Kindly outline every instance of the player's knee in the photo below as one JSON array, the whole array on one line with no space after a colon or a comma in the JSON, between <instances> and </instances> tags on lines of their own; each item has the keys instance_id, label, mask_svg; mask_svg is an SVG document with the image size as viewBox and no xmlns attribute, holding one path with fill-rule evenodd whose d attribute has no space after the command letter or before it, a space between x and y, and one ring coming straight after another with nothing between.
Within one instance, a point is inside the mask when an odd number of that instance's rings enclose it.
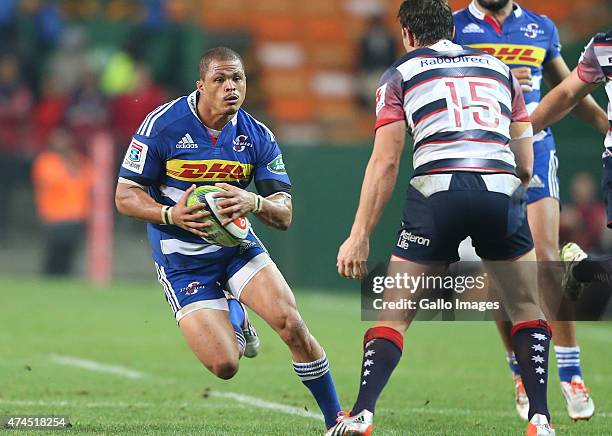
<instances>
[{"instance_id":1,"label":"player's knee","mask_svg":"<svg viewBox=\"0 0 612 436\"><path fill-rule=\"evenodd\" d=\"M230 379L235 376L238 371L239 366L237 361L230 359L220 359L213 363L210 368L211 372L220 378L226 380Z\"/></svg>"}]
</instances>

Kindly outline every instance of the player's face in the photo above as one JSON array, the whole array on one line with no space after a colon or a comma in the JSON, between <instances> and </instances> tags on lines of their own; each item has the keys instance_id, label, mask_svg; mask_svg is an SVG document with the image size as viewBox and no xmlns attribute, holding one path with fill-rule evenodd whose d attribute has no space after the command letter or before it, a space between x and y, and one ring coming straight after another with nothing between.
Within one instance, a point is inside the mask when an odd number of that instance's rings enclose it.
<instances>
[{"instance_id":1,"label":"player's face","mask_svg":"<svg viewBox=\"0 0 612 436\"><path fill-rule=\"evenodd\" d=\"M215 112L231 115L237 112L241 106L245 98L246 92L246 78L242 64L238 61L211 61L208 71L204 79L199 86L201 93L201 98L206 99L206 104L210 106Z\"/></svg>"},{"instance_id":2,"label":"player's face","mask_svg":"<svg viewBox=\"0 0 612 436\"><path fill-rule=\"evenodd\" d=\"M479 5L484 8L494 12L498 11L502 9L508 4L510 0L476 0Z\"/></svg>"}]
</instances>

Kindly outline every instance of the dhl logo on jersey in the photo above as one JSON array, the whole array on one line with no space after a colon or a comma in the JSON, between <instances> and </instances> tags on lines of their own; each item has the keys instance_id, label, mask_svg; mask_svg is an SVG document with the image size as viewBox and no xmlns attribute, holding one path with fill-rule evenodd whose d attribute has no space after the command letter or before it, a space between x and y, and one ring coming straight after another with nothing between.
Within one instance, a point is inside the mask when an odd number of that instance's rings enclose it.
<instances>
[{"instance_id":1,"label":"dhl logo on jersey","mask_svg":"<svg viewBox=\"0 0 612 436\"><path fill-rule=\"evenodd\" d=\"M546 52L545 48L528 45L502 44L470 44L471 47L479 49L494 56L506 64L513 65L523 65L535 67L540 67L544 60Z\"/></svg>"},{"instance_id":2,"label":"dhl logo on jersey","mask_svg":"<svg viewBox=\"0 0 612 436\"><path fill-rule=\"evenodd\" d=\"M199 182L208 181L212 182L239 181L248 180L252 171L253 165L229 160L183 160L175 159L167 162L166 167L166 173L168 176L178 180L192 182Z\"/></svg>"}]
</instances>

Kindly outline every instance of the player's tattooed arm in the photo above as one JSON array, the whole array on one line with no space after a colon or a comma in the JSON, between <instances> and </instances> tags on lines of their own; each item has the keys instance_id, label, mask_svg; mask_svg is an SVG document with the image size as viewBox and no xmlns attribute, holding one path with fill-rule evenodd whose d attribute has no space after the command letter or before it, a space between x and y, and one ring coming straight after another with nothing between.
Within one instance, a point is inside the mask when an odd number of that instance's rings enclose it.
<instances>
[{"instance_id":1,"label":"player's tattooed arm","mask_svg":"<svg viewBox=\"0 0 612 436\"><path fill-rule=\"evenodd\" d=\"M581 80L576 69L574 69L569 76L564 79L560 84L552 89L542 100L531 116L534 132L538 132L550 126L565 117L574 107L584 97L594 91L598 86L598 84L587 83ZM607 130L607 123L603 123L603 128L602 132L605 134Z\"/></svg>"},{"instance_id":2,"label":"player's tattooed arm","mask_svg":"<svg viewBox=\"0 0 612 436\"><path fill-rule=\"evenodd\" d=\"M198 222L203 218L211 214L202 208L206 206L199 204L189 207L187 205L187 199L191 193L196 188L194 184L184 193L175 206L170 208L158 203L138 184L125 183L120 181L117 185L115 199L117 210L124 215L151 223L156 224L169 224L178 226L200 237L207 236L206 229L211 224L207 222Z\"/></svg>"},{"instance_id":3,"label":"player's tattooed arm","mask_svg":"<svg viewBox=\"0 0 612 436\"><path fill-rule=\"evenodd\" d=\"M215 197L224 198L219 204L221 208L218 213L227 217L221 224L225 224L245 215L250 212L254 213L259 219L267 225L280 230L287 230L291 224L292 218L292 206L291 197L287 194L283 192L277 192L266 197L262 197L254 193L242 189L226 183L217 183L216 186L225 190L223 192L215 193Z\"/></svg>"},{"instance_id":4,"label":"player's tattooed arm","mask_svg":"<svg viewBox=\"0 0 612 436\"><path fill-rule=\"evenodd\" d=\"M591 126L598 131L605 135L609 127L609 122L605 112L590 95L585 95L583 98L579 99L571 111L575 116ZM543 74L546 85L552 90L563 82L570 75L570 71L567 65L561 56L543 64Z\"/></svg>"}]
</instances>

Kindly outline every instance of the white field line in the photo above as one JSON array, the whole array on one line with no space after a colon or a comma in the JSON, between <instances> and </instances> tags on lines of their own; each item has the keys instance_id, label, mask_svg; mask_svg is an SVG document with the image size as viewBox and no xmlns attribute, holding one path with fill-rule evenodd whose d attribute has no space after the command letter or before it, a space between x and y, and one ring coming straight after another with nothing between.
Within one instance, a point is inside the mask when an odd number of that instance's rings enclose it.
<instances>
[{"instance_id":1,"label":"white field line","mask_svg":"<svg viewBox=\"0 0 612 436\"><path fill-rule=\"evenodd\" d=\"M297 407L289 406L284 404L267 401L262 399L236 393L211 391L209 395L220 398L227 398L240 403L254 407L271 410L286 414L310 418L320 420L324 420L321 414L308 411ZM55 363L62 365L71 366L98 372L103 372L130 378L141 378L144 373L120 366L104 364L94 361L68 356L51 355L51 360ZM140 407L147 407L146 405Z\"/></svg>"},{"instance_id":2,"label":"white field line","mask_svg":"<svg viewBox=\"0 0 612 436\"><path fill-rule=\"evenodd\" d=\"M247 406L270 410L290 415L304 417L319 420L323 420L321 413L311 412L301 408L269 401L252 396L231 392L210 391L209 395L213 397L229 399ZM91 408L115 408L136 407L140 408L159 407L161 403L154 403L138 402L134 403L114 402L47 401L41 400L16 400L0 399L0 404L6 404L26 406L51 406L56 407L75 406ZM50 355L52 361L61 365L72 366L88 370L113 374L133 379L144 377L144 373L126 368L122 366L111 365L89 360L68 356L53 355ZM442 409L421 407L405 409L407 412L418 413L456 416L477 415L484 415L505 417L514 415L514 413L503 411L496 411L461 409ZM168 406L187 407L193 407L195 403L168 403ZM596 412L596 417L612 418L612 413L604 412ZM201 406L206 406L207 402L203 402Z\"/></svg>"},{"instance_id":3,"label":"white field line","mask_svg":"<svg viewBox=\"0 0 612 436\"><path fill-rule=\"evenodd\" d=\"M250 406L256 407L258 408L271 410L291 415L305 417L323 421L323 416L319 413L311 412L304 409L264 400L259 398L236 393L230 392L211 391L210 395L214 397L230 399L237 402Z\"/></svg>"},{"instance_id":4,"label":"white field line","mask_svg":"<svg viewBox=\"0 0 612 436\"><path fill-rule=\"evenodd\" d=\"M48 401L44 400L22 400L0 399L0 404L12 406L35 407L78 407L107 409L108 408L149 408L156 407L173 408L200 407L210 408L211 404L207 402L197 403L192 402L188 403L167 402L157 403L137 402L133 403L121 402L94 402L67 400ZM253 397L230 392L214 392L208 393L212 396L220 398L228 398L247 406L261 407L261 402L268 404L264 408L294 415L294 411L299 411L300 416L321 420L321 415L297 408L269 402ZM454 416L476 416L483 415L487 416L514 417L515 413L511 412L461 409L440 409L424 407L420 408L408 408L404 410L408 413L417 413ZM596 412L594 419L601 418L612 418L612 413L606 412ZM282 410L275 407L282 406ZM384 408L380 410L391 410Z\"/></svg>"},{"instance_id":5,"label":"white field line","mask_svg":"<svg viewBox=\"0 0 612 436\"><path fill-rule=\"evenodd\" d=\"M133 379L144 377L144 373L126 368L126 367L115 365L111 365L89 360L68 356L64 356L52 354L50 357L53 362L60 365L71 366L93 371L107 373Z\"/></svg>"}]
</instances>

